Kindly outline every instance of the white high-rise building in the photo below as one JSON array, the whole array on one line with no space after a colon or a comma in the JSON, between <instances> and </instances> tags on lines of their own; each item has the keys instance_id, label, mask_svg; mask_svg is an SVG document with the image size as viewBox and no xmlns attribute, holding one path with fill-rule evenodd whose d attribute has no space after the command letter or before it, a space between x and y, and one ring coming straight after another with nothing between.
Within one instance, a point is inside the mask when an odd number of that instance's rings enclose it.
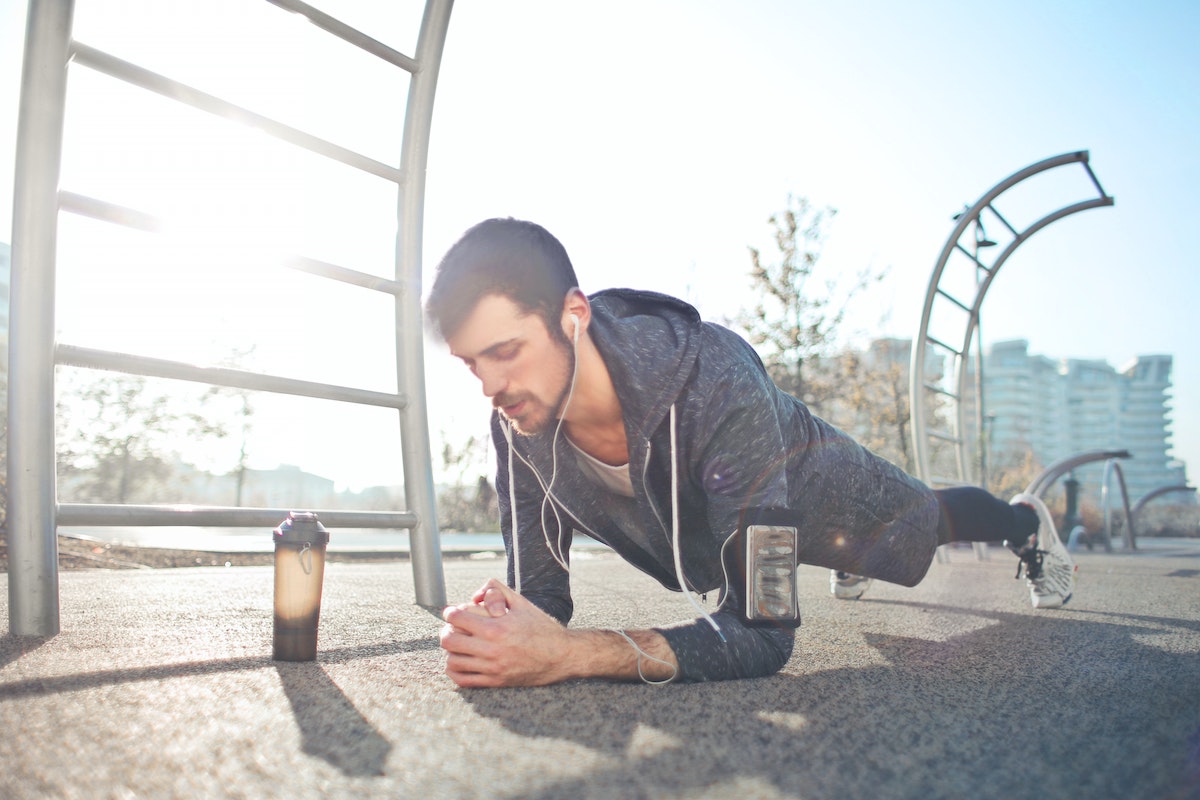
<instances>
[{"instance_id":1,"label":"white high-rise building","mask_svg":"<svg viewBox=\"0 0 1200 800\"><path fill-rule=\"evenodd\" d=\"M1146 492L1167 484L1181 485L1186 483L1183 464L1168 457L1170 430L1170 396L1172 357L1168 355L1138 356L1119 372L1123 379L1120 399L1119 438L1135 457L1124 465L1125 475L1135 498ZM1145 490L1139 492L1134 486Z\"/></svg>"},{"instance_id":2,"label":"white high-rise building","mask_svg":"<svg viewBox=\"0 0 1200 800\"><path fill-rule=\"evenodd\" d=\"M1059 361L1028 353L1028 342L1020 340L995 343L984 358L984 404L991 461L1013 459L1031 451L1043 466L1083 452L1108 449L1129 451L1133 458L1120 461L1131 501L1159 487L1186 483L1184 464L1167 457L1170 446L1170 396L1172 357L1168 355L1139 356L1119 371L1103 360L1066 359ZM1103 477L1103 464L1082 466L1075 474L1085 497L1098 501Z\"/></svg>"},{"instance_id":3,"label":"white high-rise building","mask_svg":"<svg viewBox=\"0 0 1200 800\"><path fill-rule=\"evenodd\" d=\"M1172 357L1168 355L1141 355L1119 370L1102 360L1058 359L1029 353L1027 340L995 342L984 355L984 436L989 472L993 478L998 470L1022 464L1030 454L1041 468L1087 451L1127 450L1133 458L1120 460L1131 502L1160 487L1186 485L1185 463L1169 458L1172 410L1170 400ZM978 438L974 400L974 364L969 359L964 402L964 433L968 446L968 480L977 481ZM883 355L889 363L904 364L902 381L908 381L909 340L882 340L874 342L860 355L865 365L878 367ZM1103 462L1078 467L1072 476L1080 482L1081 502L1099 504L1104 472ZM866 442L871 430L859 420L848 419L839 423ZM1110 486L1113 504L1119 503L1119 491L1114 478Z\"/></svg>"}]
</instances>

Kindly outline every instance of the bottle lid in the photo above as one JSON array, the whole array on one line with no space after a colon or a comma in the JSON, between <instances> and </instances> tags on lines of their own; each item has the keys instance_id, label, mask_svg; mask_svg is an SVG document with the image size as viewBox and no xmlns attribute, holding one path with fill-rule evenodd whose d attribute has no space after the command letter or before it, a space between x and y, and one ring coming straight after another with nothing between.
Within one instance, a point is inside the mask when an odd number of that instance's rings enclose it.
<instances>
[{"instance_id":1,"label":"bottle lid","mask_svg":"<svg viewBox=\"0 0 1200 800\"><path fill-rule=\"evenodd\" d=\"M292 511L288 516L273 532L273 538L276 542L299 543L309 543L313 545L326 545L329 541L329 534L320 521L316 513Z\"/></svg>"}]
</instances>

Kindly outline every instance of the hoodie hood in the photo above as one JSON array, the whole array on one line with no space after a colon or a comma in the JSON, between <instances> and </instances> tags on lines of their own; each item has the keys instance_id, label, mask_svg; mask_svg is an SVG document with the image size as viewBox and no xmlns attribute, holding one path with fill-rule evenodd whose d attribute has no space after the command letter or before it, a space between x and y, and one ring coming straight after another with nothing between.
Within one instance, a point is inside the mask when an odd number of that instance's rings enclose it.
<instances>
[{"instance_id":1,"label":"hoodie hood","mask_svg":"<svg viewBox=\"0 0 1200 800\"><path fill-rule=\"evenodd\" d=\"M701 319L696 309L688 303L660 293L628 289L609 289L590 295L593 317L589 332L612 375L630 434L641 441L660 425L681 392L694 368L699 351Z\"/></svg>"}]
</instances>

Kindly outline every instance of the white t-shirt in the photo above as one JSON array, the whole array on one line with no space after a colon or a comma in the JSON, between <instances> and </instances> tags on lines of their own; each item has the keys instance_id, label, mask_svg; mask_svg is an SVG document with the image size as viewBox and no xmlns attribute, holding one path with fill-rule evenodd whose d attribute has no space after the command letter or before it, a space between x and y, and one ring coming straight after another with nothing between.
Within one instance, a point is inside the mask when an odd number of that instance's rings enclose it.
<instances>
[{"instance_id":1,"label":"white t-shirt","mask_svg":"<svg viewBox=\"0 0 1200 800\"><path fill-rule=\"evenodd\" d=\"M634 494L628 463L618 466L609 465L595 458L582 450L572 442L571 446L575 451L580 468L585 474L610 491L625 497L632 498Z\"/></svg>"}]
</instances>

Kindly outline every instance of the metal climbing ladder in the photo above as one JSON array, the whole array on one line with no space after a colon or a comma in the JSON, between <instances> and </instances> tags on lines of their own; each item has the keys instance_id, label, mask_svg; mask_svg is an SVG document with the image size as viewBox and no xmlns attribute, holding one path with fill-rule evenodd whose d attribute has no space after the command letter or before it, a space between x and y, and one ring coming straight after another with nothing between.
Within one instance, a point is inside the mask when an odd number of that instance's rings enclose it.
<instances>
[{"instance_id":1,"label":"metal climbing ladder","mask_svg":"<svg viewBox=\"0 0 1200 800\"><path fill-rule=\"evenodd\" d=\"M968 362L979 325L981 305L993 280L1018 247L1041 229L1069 215L1089 209L1113 205L1114 199L1105 193L1090 166L1088 151L1077 151L1045 159L1016 172L985 193L975 204L956 217L957 223L941 252L926 291L919 331L913 346L910 376L911 437L920 478L938 488L980 482L982 470L969 459L970 430L966 413L970 404L976 410L975 433L983 435L983 404L981 388L967 385L970 375L979 376L981 369L970 370ZM1006 192L1040 173L1076 166L1083 169L1097 196L1068 204L1018 228L997 208ZM1003 247L989 239L984 227L984 218L1002 234ZM939 324L935 333L932 327L935 317Z\"/></svg>"},{"instance_id":2,"label":"metal climbing ladder","mask_svg":"<svg viewBox=\"0 0 1200 800\"><path fill-rule=\"evenodd\" d=\"M453 0L427 0L413 57L403 54L301 0L264 0L410 75L399 166L388 165L73 39L74 0L30 0L28 12L16 162L11 275L8 530L10 632L15 635L49 636L59 631L57 525L173 525L267 527L277 524L290 509L69 504L57 502L55 467L55 366L65 365L395 409L399 414L406 511L320 511L322 522L330 526L410 529L416 602L439 607L445 600L427 424L421 321L421 256L425 173L435 88ZM150 213L59 189L68 70L92 70L233 123L250 126L288 146L300 148L349 169L361 170L391 182L397 187L399 221L393 280L297 254L286 260L286 267L394 298L397 392L380 392L233 369L210 367L57 343L54 323L59 212L83 215L119 226L158 230L161 222Z\"/></svg>"}]
</instances>

